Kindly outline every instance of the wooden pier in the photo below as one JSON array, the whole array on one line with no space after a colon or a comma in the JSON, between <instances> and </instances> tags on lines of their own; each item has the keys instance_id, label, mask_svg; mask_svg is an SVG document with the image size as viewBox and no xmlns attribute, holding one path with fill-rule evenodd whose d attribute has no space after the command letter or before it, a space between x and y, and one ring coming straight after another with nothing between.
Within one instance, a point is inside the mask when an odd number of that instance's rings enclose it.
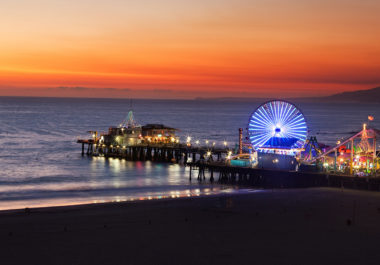
<instances>
[{"instance_id":1,"label":"wooden pier","mask_svg":"<svg viewBox=\"0 0 380 265\"><path fill-rule=\"evenodd\" d=\"M189 173L189 179L192 180L216 182L223 184L236 185L263 188L296 188L319 187L328 187L345 188L376 191L380 191L380 178L370 177L357 177L320 172L289 171L257 168L239 167L230 166L225 163L225 158L230 151L228 148L216 148L210 147L192 146L181 144L143 144L127 146L97 145L91 140L77 140L82 146L82 155L95 156L103 156L106 158L115 158L124 159L132 161L145 161L168 162L182 163L190 168Z\"/></svg>"},{"instance_id":2,"label":"wooden pier","mask_svg":"<svg viewBox=\"0 0 380 265\"><path fill-rule=\"evenodd\" d=\"M380 191L380 178L374 177L355 177L351 176L312 172L292 171L239 167L235 167L221 163L203 163L198 162L194 163L187 163L190 168L189 175L189 179L195 178L199 181L204 181L208 178L210 182L216 181L223 184L228 184L245 186L263 188L296 188L319 187L328 187L345 188L365 190L376 191Z\"/></svg>"},{"instance_id":3,"label":"wooden pier","mask_svg":"<svg viewBox=\"0 0 380 265\"><path fill-rule=\"evenodd\" d=\"M227 156L229 150L227 147L223 148L217 147L194 146L174 143L164 144L140 144L125 146L119 146L96 144L90 139L88 140L80 140L76 141L82 145L82 155L97 156L111 157L124 159L132 161L148 161L171 162L178 162L182 161L186 163L190 160L194 162L202 159L208 161L220 161Z\"/></svg>"}]
</instances>

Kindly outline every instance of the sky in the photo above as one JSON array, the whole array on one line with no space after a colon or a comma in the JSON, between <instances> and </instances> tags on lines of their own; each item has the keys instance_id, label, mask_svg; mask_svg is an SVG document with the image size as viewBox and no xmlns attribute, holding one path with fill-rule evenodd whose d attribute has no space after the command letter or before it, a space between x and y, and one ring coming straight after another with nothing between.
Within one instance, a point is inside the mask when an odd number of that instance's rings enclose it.
<instances>
[{"instance_id":1,"label":"sky","mask_svg":"<svg viewBox=\"0 0 380 265\"><path fill-rule=\"evenodd\" d=\"M0 96L31 96L153 98L236 97L268 97L321 96L347 91L369 89L380 85L380 0L260 0L140 0L136 1L128 0L1 0L0 5Z\"/></svg>"}]
</instances>

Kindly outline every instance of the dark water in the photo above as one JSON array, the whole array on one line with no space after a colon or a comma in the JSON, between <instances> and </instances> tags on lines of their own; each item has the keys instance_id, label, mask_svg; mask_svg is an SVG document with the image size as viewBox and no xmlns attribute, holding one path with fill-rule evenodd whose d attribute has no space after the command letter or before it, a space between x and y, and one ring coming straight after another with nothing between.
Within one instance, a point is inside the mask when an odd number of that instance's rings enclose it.
<instances>
[{"instance_id":1,"label":"dark water","mask_svg":"<svg viewBox=\"0 0 380 265\"><path fill-rule=\"evenodd\" d=\"M25 207L74 204L91 202L116 201L170 197L195 196L223 192L231 192L217 185L199 184L195 181L189 183L187 169L178 165L146 162L129 162L117 159L89 158L80 156L80 146L75 142L79 138L87 138L86 130L106 131L108 127L117 125L124 119L130 108L130 100L90 99L15 98L0 97L0 209L20 208ZM133 100L133 108L137 122L141 124L152 123L159 123L178 128L182 141L188 136L203 143L207 140L220 145L226 140L231 147L237 142L238 127L246 128L250 113L258 106L260 102L198 101ZM319 141L331 144L355 131L359 130L369 114L375 116L374 126L380 128L380 105L362 104L322 104L298 103L306 117L311 134L316 135Z\"/></svg>"}]
</instances>

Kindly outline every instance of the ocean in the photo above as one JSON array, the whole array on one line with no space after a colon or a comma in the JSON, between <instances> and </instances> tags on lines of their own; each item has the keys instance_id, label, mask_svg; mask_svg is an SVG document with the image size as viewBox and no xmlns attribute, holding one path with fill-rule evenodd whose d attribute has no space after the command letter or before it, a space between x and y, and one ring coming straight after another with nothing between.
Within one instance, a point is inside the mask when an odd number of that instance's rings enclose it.
<instances>
[{"instance_id":1,"label":"ocean","mask_svg":"<svg viewBox=\"0 0 380 265\"><path fill-rule=\"evenodd\" d=\"M222 100L150 100L136 99L131 102L129 99L88 99L0 97L0 210L30 207L39 207L95 203L182 197L234 192L233 188L221 186L217 184L199 183L195 180L190 182L188 178L188 169L177 164L144 162L133 162L116 159L92 158L80 155L81 147L76 142L78 138L89 138L87 131L94 130L105 132L111 126L116 126L122 122L132 107L137 122L142 125L149 123L160 123L180 129L178 133L184 142L189 135L194 143L198 139L202 144L207 140L221 146L225 140L231 148L238 142L238 128L246 128L250 114L261 104L261 100L246 101ZM379 104L338 103L306 103L298 102L297 104L303 112L306 118L310 135L317 136L318 141L330 145L360 130L363 123L367 122L368 114L376 118L370 125L380 129L380 111Z\"/></svg>"}]
</instances>

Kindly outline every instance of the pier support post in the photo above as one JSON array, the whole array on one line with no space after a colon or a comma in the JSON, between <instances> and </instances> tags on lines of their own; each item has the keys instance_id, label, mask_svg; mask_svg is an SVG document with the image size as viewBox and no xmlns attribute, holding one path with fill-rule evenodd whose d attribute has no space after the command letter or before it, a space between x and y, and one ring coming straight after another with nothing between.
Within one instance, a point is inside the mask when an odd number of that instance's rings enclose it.
<instances>
[{"instance_id":1,"label":"pier support post","mask_svg":"<svg viewBox=\"0 0 380 265\"><path fill-rule=\"evenodd\" d=\"M175 161L174 156L174 151L172 150L171 149L169 154L170 162L173 162L173 158Z\"/></svg>"},{"instance_id":2,"label":"pier support post","mask_svg":"<svg viewBox=\"0 0 380 265\"><path fill-rule=\"evenodd\" d=\"M157 161L157 148L153 148L153 160L156 161Z\"/></svg>"},{"instance_id":3,"label":"pier support post","mask_svg":"<svg viewBox=\"0 0 380 265\"><path fill-rule=\"evenodd\" d=\"M152 151L150 147L148 147L146 151L146 154L147 160L152 160Z\"/></svg>"},{"instance_id":4,"label":"pier support post","mask_svg":"<svg viewBox=\"0 0 380 265\"><path fill-rule=\"evenodd\" d=\"M146 160L145 155L145 151L143 147L142 148L141 146L140 150L139 154L140 152L139 159L141 161L145 161Z\"/></svg>"}]
</instances>

